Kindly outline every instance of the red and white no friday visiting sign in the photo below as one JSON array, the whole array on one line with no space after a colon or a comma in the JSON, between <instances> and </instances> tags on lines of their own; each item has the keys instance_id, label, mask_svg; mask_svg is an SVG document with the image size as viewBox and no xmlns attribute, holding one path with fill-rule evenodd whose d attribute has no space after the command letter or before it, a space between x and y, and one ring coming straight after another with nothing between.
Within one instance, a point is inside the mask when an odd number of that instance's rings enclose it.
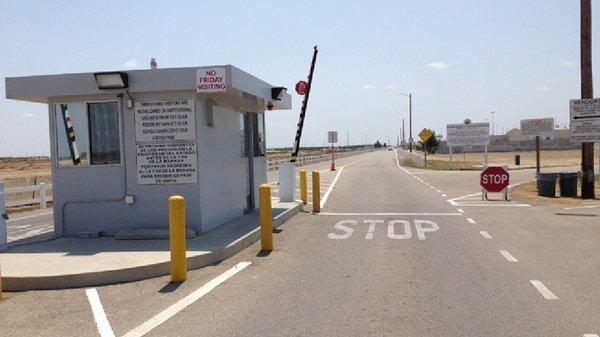
<instances>
[{"instance_id":1,"label":"red and white no friday visiting sign","mask_svg":"<svg viewBox=\"0 0 600 337\"><path fill-rule=\"evenodd\" d=\"M197 70L196 82L196 86L197 92L202 93L226 92L226 85L225 68L203 68Z\"/></svg>"}]
</instances>

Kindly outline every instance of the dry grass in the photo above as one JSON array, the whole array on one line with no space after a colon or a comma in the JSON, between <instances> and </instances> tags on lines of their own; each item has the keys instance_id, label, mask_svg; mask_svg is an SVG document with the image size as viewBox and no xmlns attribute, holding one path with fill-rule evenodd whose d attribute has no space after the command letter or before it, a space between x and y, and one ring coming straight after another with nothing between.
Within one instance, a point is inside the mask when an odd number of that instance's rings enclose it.
<instances>
[{"instance_id":1,"label":"dry grass","mask_svg":"<svg viewBox=\"0 0 600 337\"><path fill-rule=\"evenodd\" d=\"M50 168L50 158L0 158L0 181L4 181L6 187L16 187L34 185L42 183L47 183L52 182ZM33 192L28 192L24 193L6 195L7 200L15 200L33 198Z\"/></svg>"},{"instance_id":2,"label":"dry grass","mask_svg":"<svg viewBox=\"0 0 600 337\"><path fill-rule=\"evenodd\" d=\"M528 168L535 167L536 163L535 155L535 151L521 151L519 152L489 152L488 159L490 164L507 165L512 168ZM581 160L581 150L542 150L540 155L541 167L572 166L580 165ZM465 154L453 154L453 161L458 162L467 161L465 166L476 165L483 165L484 161L484 153L467 153ZM450 158L449 154L430 154L427 159L449 162ZM514 165L514 158L517 153L521 156L521 166ZM595 157L598 158L597 152Z\"/></svg>"}]
</instances>

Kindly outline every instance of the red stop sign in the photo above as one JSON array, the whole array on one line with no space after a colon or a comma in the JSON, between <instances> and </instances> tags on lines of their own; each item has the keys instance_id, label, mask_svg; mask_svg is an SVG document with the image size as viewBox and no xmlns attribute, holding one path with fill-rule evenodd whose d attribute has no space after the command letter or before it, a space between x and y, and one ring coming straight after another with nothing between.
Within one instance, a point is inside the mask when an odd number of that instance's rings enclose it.
<instances>
[{"instance_id":1,"label":"red stop sign","mask_svg":"<svg viewBox=\"0 0 600 337\"><path fill-rule=\"evenodd\" d=\"M307 91L308 87L308 83L304 81L300 81L296 84L295 88L296 92L300 95L305 95Z\"/></svg>"},{"instance_id":2,"label":"red stop sign","mask_svg":"<svg viewBox=\"0 0 600 337\"><path fill-rule=\"evenodd\" d=\"M499 192L506 188L509 184L509 174L503 167L495 166L491 166L483 170L480 176L480 184L486 191L491 192Z\"/></svg>"}]
</instances>

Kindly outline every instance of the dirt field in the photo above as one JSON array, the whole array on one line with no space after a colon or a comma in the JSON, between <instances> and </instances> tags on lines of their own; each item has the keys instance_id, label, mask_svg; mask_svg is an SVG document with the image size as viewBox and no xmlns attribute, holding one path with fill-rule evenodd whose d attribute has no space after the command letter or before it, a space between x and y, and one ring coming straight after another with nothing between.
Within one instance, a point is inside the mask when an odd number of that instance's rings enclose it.
<instances>
[{"instance_id":1,"label":"dirt field","mask_svg":"<svg viewBox=\"0 0 600 337\"><path fill-rule=\"evenodd\" d=\"M559 184L556 185L556 198L546 197L541 197L537 195L537 189L536 182L531 182L514 187L511 193L511 198L534 205L555 205L564 207L579 206L592 206L599 205L600 197L600 184L599 182L600 176L595 176L595 191L596 199L588 199L584 200L579 197L560 197L560 191ZM581 196L580 185L580 181L579 183L577 195Z\"/></svg>"},{"instance_id":2,"label":"dirt field","mask_svg":"<svg viewBox=\"0 0 600 337\"><path fill-rule=\"evenodd\" d=\"M492 164L507 165L512 168L522 167L521 168L535 167L536 163L535 155L535 151L522 151L520 152L492 152L488 153L489 163ZM581 164L581 150L542 150L540 155L541 167L573 166ZM453 154L453 161L461 162L466 159L467 164L474 165L483 165L484 161L484 153L467 153L465 154ZM427 159L445 161L449 161L450 156L446 154L430 154ZM514 165L514 158L517 153L521 156L521 166ZM598 151L596 150L595 157L595 161L598 162Z\"/></svg>"}]
</instances>

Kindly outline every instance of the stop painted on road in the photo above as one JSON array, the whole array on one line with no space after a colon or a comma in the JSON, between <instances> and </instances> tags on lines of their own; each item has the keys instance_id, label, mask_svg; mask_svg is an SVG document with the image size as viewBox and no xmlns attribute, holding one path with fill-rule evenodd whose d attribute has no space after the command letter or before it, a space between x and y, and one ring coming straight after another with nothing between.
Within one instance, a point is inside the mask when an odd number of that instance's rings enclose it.
<instances>
[{"instance_id":1,"label":"stop painted on road","mask_svg":"<svg viewBox=\"0 0 600 337\"><path fill-rule=\"evenodd\" d=\"M439 230L438 224L429 220L413 220L412 224L407 220L392 220L387 223L387 235L389 239L411 239L413 236L412 228L414 225L416 236L419 240L426 240L426 233L431 233ZM334 226L336 232L331 232L326 236L330 239L335 240L341 240L351 238L355 231L355 226L359 225L359 222L355 220L344 220L337 222ZM385 225L385 220L377 219L379 220L363 220L360 224L368 224L368 228L365 237L366 240L372 240L377 227L381 227Z\"/></svg>"}]
</instances>

